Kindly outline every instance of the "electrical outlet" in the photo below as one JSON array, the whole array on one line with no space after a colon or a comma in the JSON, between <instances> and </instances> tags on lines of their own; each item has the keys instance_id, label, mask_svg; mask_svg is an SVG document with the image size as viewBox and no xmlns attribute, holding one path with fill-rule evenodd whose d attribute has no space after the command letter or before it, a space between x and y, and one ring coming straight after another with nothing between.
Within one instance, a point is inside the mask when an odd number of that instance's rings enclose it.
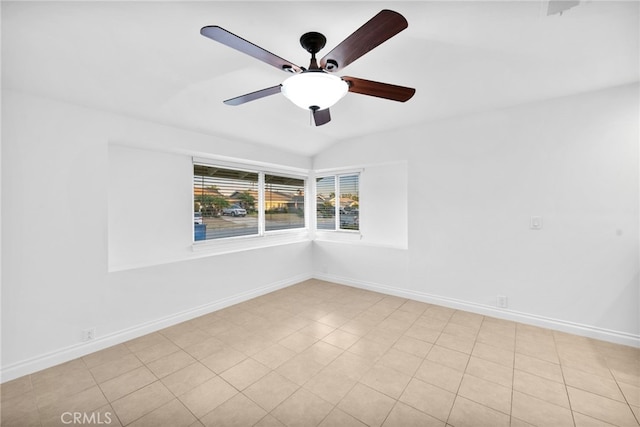
<instances>
[{"instance_id":1,"label":"electrical outlet","mask_svg":"<svg viewBox=\"0 0 640 427\"><path fill-rule=\"evenodd\" d=\"M496 303L497 307L502 308L507 308L508 305L507 300L507 296L498 295L496 301L497 301Z\"/></svg>"},{"instance_id":2,"label":"electrical outlet","mask_svg":"<svg viewBox=\"0 0 640 427\"><path fill-rule=\"evenodd\" d=\"M85 342L88 341L95 339L96 332L96 328L94 326L93 328L89 328L84 330L82 330L82 334L81 341Z\"/></svg>"},{"instance_id":3,"label":"electrical outlet","mask_svg":"<svg viewBox=\"0 0 640 427\"><path fill-rule=\"evenodd\" d=\"M530 223L530 229L533 230L540 230L543 228L543 224L542 217L540 216L531 216Z\"/></svg>"}]
</instances>

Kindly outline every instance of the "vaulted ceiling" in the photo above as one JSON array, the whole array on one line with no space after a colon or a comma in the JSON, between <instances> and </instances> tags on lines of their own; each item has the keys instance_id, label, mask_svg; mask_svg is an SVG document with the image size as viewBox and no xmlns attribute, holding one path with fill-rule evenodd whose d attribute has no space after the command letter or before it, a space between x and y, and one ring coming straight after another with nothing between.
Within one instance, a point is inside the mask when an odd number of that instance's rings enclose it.
<instances>
[{"instance_id":1,"label":"vaulted ceiling","mask_svg":"<svg viewBox=\"0 0 640 427\"><path fill-rule=\"evenodd\" d=\"M249 141L310 156L345 139L444 118L631 83L639 80L639 3L632 1L585 1L559 15L547 16L548 0L531 1L471 2L446 1L380 2L259 1L207 2L2 2L2 87L34 94L235 140ZM410 25L407 29L347 67L341 74L417 88L416 95L405 104L350 93L332 108L332 122L320 127L311 126L309 114L279 94L239 106L226 106L222 100L281 83L289 75L200 35L199 28L211 24L220 26L296 64L307 67L310 55L300 47L299 37L307 31L319 31L327 37L326 53L384 7L403 13Z\"/></svg>"}]
</instances>

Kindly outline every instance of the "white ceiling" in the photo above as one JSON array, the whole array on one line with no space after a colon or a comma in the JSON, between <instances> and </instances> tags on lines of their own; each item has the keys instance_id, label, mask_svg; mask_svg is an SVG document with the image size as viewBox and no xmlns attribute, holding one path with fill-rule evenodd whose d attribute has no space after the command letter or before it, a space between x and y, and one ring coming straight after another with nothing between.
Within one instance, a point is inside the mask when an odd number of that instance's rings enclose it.
<instances>
[{"instance_id":1,"label":"white ceiling","mask_svg":"<svg viewBox=\"0 0 640 427\"><path fill-rule=\"evenodd\" d=\"M310 156L341 140L428 121L634 82L639 80L639 2L586 1L560 15L546 16L547 0L488 2L423 1L403 2L241 2L2 2L2 87L40 95L219 136L259 143ZM198 34L201 26L218 25L300 66L308 67L309 54L299 46L299 36L308 31L321 31L327 38L327 47L317 56L321 57L384 7L403 13L410 27L347 67L341 74L417 88L416 95L405 104L350 93L331 109L332 121L323 127L310 126L309 113L291 104L283 95L276 95L235 107L223 105L222 100L281 83L289 75Z\"/></svg>"}]
</instances>

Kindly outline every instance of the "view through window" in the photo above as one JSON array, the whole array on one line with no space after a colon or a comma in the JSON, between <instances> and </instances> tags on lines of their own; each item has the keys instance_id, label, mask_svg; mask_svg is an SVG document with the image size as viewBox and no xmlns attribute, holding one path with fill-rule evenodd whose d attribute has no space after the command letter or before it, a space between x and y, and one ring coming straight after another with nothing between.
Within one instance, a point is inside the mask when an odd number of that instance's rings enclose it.
<instances>
[{"instance_id":1,"label":"view through window","mask_svg":"<svg viewBox=\"0 0 640 427\"><path fill-rule=\"evenodd\" d=\"M335 189L336 181L335 176L328 176L316 179L317 215L317 229L328 230L335 230Z\"/></svg>"},{"instance_id":2,"label":"view through window","mask_svg":"<svg viewBox=\"0 0 640 427\"><path fill-rule=\"evenodd\" d=\"M304 194L305 180L298 178L292 178L266 174L265 177L264 204L265 208L265 227L266 231L278 230L305 227L304 204Z\"/></svg>"},{"instance_id":3,"label":"view through window","mask_svg":"<svg viewBox=\"0 0 640 427\"><path fill-rule=\"evenodd\" d=\"M359 230L359 174L349 174L347 175L335 175L320 177L316 179L316 197L317 229L322 230Z\"/></svg>"},{"instance_id":4,"label":"view through window","mask_svg":"<svg viewBox=\"0 0 640 427\"><path fill-rule=\"evenodd\" d=\"M209 165L194 164L193 184L194 198L194 237L196 241L227 238L241 236L261 235L266 231L286 230L305 227L304 201L305 179L298 177L288 177L256 171L247 171ZM264 212L264 223L260 224L261 218L260 212Z\"/></svg>"},{"instance_id":5,"label":"view through window","mask_svg":"<svg viewBox=\"0 0 640 427\"><path fill-rule=\"evenodd\" d=\"M194 223L196 240L215 239L238 236L258 235L258 172L241 171L201 165L194 165Z\"/></svg>"}]
</instances>

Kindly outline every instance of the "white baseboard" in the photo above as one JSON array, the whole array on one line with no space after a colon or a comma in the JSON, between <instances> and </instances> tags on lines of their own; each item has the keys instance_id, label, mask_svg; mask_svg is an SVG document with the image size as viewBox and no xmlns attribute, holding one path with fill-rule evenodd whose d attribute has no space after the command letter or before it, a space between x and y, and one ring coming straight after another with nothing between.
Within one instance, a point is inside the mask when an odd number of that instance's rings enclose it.
<instances>
[{"instance_id":1,"label":"white baseboard","mask_svg":"<svg viewBox=\"0 0 640 427\"><path fill-rule=\"evenodd\" d=\"M501 319L513 321L629 346L640 348L640 336L622 332L519 312L429 294L412 290L391 287L380 284L320 273L299 275L255 289L212 302L103 336L91 341L70 346L0 368L1 383L48 368L162 329L230 306L301 282L312 278L424 302L467 311Z\"/></svg>"},{"instance_id":2,"label":"white baseboard","mask_svg":"<svg viewBox=\"0 0 640 427\"><path fill-rule=\"evenodd\" d=\"M483 315L540 327L633 347L640 348L640 336L628 333L541 316L464 301L430 294L412 290L397 288L375 283L362 281L323 273L314 273L313 278L354 287L442 306L471 312Z\"/></svg>"},{"instance_id":3,"label":"white baseboard","mask_svg":"<svg viewBox=\"0 0 640 427\"><path fill-rule=\"evenodd\" d=\"M0 382L4 382L45 369L130 340L221 309L301 282L313 278L309 273L296 276L258 288L215 301L161 318L147 322L97 338L91 341L73 345L0 368Z\"/></svg>"}]
</instances>

